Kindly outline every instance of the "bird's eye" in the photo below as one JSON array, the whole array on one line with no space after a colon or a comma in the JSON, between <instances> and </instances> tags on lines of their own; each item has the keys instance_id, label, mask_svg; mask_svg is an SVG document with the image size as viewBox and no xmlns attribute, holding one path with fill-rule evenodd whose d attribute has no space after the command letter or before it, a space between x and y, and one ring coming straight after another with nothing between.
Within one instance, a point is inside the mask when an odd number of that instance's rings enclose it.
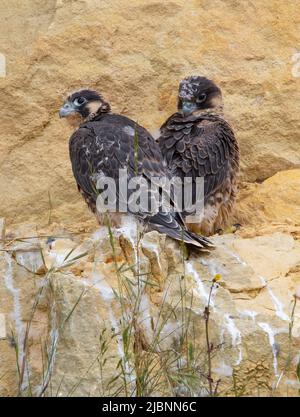
<instances>
[{"instance_id":1,"label":"bird's eye","mask_svg":"<svg viewBox=\"0 0 300 417\"><path fill-rule=\"evenodd\" d=\"M206 95L207 94L203 93L199 95L197 100L198 102L202 102L205 101L206 97Z\"/></svg>"},{"instance_id":2,"label":"bird's eye","mask_svg":"<svg viewBox=\"0 0 300 417\"><path fill-rule=\"evenodd\" d=\"M74 99L73 103L77 106L80 106L86 102L86 99L84 97L81 97Z\"/></svg>"}]
</instances>

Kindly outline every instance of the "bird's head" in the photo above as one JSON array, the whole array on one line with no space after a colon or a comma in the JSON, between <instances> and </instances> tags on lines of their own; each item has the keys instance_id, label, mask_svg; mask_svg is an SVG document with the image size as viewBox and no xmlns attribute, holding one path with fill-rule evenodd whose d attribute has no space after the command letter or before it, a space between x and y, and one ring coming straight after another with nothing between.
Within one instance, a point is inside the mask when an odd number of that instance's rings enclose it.
<instances>
[{"instance_id":1,"label":"bird's head","mask_svg":"<svg viewBox=\"0 0 300 417\"><path fill-rule=\"evenodd\" d=\"M92 120L96 115L110 111L110 105L105 101L101 95L95 91L91 90L79 90L69 95L60 109L59 114L60 118L68 118L71 122L71 124L75 124L87 120Z\"/></svg>"},{"instance_id":2,"label":"bird's head","mask_svg":"<svg viewBox=\"0 0 300 417\"><path fill-rule=\"evenodd\" d=\"M206 109L211 109L222 106L222 96L221 91L214 82L210 80L205 77L199 76L190 76L183 79L180 83L179 87L178 100L178 111L182 113L185 116L189 115L196 111Z\"/></svg>"}]
</instances>

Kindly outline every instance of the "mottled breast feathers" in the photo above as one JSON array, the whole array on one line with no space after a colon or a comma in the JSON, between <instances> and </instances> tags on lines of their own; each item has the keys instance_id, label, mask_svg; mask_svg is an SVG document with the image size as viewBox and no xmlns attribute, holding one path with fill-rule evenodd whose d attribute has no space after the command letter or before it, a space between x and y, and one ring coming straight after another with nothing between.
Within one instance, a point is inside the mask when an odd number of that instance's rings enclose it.
<instances>
[{"instance_id":1,"label":"mottled breast feathers","mask_svg":"<svg viewBox=\"0 0 300 417\"><path fill-rule=\"evenodd\" d=\"M166 161L172 176L185 177L204 177L204 202L206 211L202 227L206 221L206 225L198 230L208 234L215 232L216 228L220 228L231 210L236 194L236 177L239 166L239 152L238 145L231 127L221 116L207 112L201 112L184 117L181 113L175 113L161 126L161 135L158 140L163 155ZM213 209L207 208L210 203ZM193 194L193 204L196 198Z\"/></svg>"}]
</instances>

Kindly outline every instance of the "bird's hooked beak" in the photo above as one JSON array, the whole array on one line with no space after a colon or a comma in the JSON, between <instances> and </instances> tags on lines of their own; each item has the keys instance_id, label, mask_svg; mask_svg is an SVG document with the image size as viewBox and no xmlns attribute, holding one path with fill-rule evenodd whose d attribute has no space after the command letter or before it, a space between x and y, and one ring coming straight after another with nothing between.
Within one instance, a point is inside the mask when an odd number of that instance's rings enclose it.
<instances>
[{"instance_id":1,"label":"bird's hooked beak","mask_svg":"<svg viewBox=\"0 0 300 417\"><path fill-rule=\"evenodd\" d=\"M183 101L182 104L181 111L183 115L183 116L187 116L192 113L197 109L197 105L194 103L190 101Z\"/></svg>"},{"instance_id":2,"label":"bird's hooked beak","mask_svg":"<svg viewBox=\"0 0 300 417\"><path fill-rule=\"evenodd\" d=\"M77 112L77 110L75 106L72 102L68 101L67 100L61 108L60 107L59 114L60 118L66 117L73 113Z\"/></svg>"}]
</instances>

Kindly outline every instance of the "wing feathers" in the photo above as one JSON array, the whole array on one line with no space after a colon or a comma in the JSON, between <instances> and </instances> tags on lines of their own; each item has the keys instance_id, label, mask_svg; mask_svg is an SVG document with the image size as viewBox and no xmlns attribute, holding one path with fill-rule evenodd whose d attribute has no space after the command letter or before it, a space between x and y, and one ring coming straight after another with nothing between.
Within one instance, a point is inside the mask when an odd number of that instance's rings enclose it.
<instances>
[{"instance_id":1,"label":"wing feathers","mask_svg":"<svg viewBox=\"0 0 300 417\"><path fill-rule=\"evenodd\" d=\"M115 179L117 187L117 197L118 201L123 198L123 190L118 190L119 168L127 168L128 179L140 174L149 183L151 177L163 177L168 175L159 146L145 129L126 117L108 113L96 120L85 123L71 136L69 144L70 157L73 171L78 187L91 209L95 211L96 202L99 192L96 187L97 183L97 176L102 175ZM162 211L152 216L148 212L133 213L151 226L152 229L157 230L177 240L182 240L188 244L201 248L212 246L208 240L194 235L187 231L181 216L173 211L166 213ZM184 152L186 148L185 142L181 141L187 131L189 132L194 124L190 123L185 126L178 124L173 125L177 139L171 136L166 142L166 146L172 149L178 143L178 152ZM191 168L192 159L182 167L188 172ZM128 189L128 199L130 194Z\"/></svg>"},{"instance_id":2,"label":"wing feathers","mask_svg":"<svg viewBox=\"0 0 300 417\"><path fill-rule=\"evenodd\" d=\"M197 177L204 177L205 181L205 201L223 184L230 169L229 161L232 161L233 165L238 166L238 151L236 142L233 131L225 120L218 116L209 114L203 115L193 115L186 117L181 116L178 112L169 118L161 128L161 135L158 142L168 165L172 173L182 178L186 176ZM174 133L171 137L169 133ZM168 139L165 139L167 133Z\"/></svg>"}]
</instances>

